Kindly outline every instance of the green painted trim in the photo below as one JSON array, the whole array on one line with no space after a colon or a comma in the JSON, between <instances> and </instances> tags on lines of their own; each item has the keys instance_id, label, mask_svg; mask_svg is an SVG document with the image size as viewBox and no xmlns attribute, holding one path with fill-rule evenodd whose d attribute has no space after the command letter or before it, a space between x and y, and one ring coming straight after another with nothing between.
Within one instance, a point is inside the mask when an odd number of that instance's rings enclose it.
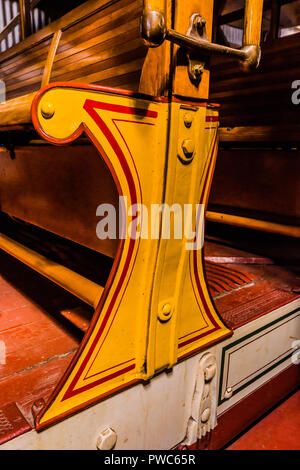
<instances>
[{"instance_id":1,"label":"green painted trim","mask_svg":"<svg viewBox=\"0 0 300 470\"><path fill-rule=\"evenodd\" d=\"M222 400L222 392L223 380L225 365L225 355L227 351L235 346L240 343L245 341L255 335L281 321L291 316L300 310L300 308L298 308L269 323L263 326L241 338L229 344L222 349L220 381L219 389L218 406L227 401L224 397ZM286 356L275 364L267 369L263 372L257 376L253 378L239 388L234 391L232 396L239 392L252 383L257 380L290 357L291 357L294 351Z\"/></svg>"}]
</instances>

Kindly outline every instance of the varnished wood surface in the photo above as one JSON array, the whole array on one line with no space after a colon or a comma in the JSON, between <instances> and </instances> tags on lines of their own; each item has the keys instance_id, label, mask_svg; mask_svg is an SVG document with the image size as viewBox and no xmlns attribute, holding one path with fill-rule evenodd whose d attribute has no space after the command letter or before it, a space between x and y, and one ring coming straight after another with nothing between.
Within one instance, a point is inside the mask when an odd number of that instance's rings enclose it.
<instances>
[{"instance_id":1,"label":"varnished wood surface","mask_svg":"<svg viewBox=\"0 0 300 470\"><path fill-rule=\"evenodd\" d=\"M210 98L221 104L220 119L221 127L261 126L282 125L290 126L291 130L299 121L299 106L295 106L292 102L292 84L300 75L300 34L294 35L267 42L262 47L262 58L259 68L254 72L246 74L241 71L238 65L232 61L213 58L211 73L211 89Z\"/></svg>"},{"instance_id":2,"label":"varnished wood surface","mask_svg":"<svg viewBox=\"0 0 300 470\"><path fill-rule=\"evenodd\" d=\"M30 113L31 105L35 94L34 92L10 100L0 105L0 116L1 130L9 130L9 127L13 127L16 125L27 124L31 123L31 117Z\"/></svg>"},{"instance_id":3,"label":"varnished wood surface","mask_svg":"<svg viewBox=\"0 0 300 470\"><path fill-rule=\"evenodd\" d=\"M44 81L74 81L97 84L98 83L137 91L141 72L147 51L140 36L139 24L143 5L143 0L90 1L48 26L0 56L0 78L5 81L8 100L39 89ZM53 37L56 39L52 56L49 51ZM59 32L61 28L61 37Z\"/></svg>"},{"instance_id":4,"label":"varnished wood surface","mask_svg":"<svg viewBox=\"0 0 300 470\"><path fill-rule=\"evenodd\" d=\"M42 81L41 83L41 87L45 86L45 85L49 84L50 79L52 71L54 60L57 50L61 37L62 33L60 29L54 33L50 46L50 47L47 58L43 73Z\"/></svg>"},{"instance_id":5,"label":"varnished wood surface","mask_svg":"<svg viewBox=\"0 0 300 470\"><path fill-rule=\"evenodd\" d=\"M275 150L260 148L247 149L237 148L233 149L220 149L218 156L209 202L209 211L221 212L284 224L300 226L300 188L299 183L300 161L300 152L295 150Z\"/></svg>"},{"instance_id":6,"label":"varnished wood surface","mask_svg":"<svg viewBox=\"0 0 300 470\"><path fill-rule=\"evenodd\" d=\"M139 24L142 11L142 0L121 0L98 13L64 31L55 57L51 81L79 81L84 83L105 84L111 85L110 79L115 87L124 87L124 85L131 85L130 90L134 91L138 89L139 78L147 50L140 36Z\"/></svg>"},{"instance_id":7,"label":"varnished wood surface","mask_svg":"<svg viewBox=\"0 0 300 470\"><path fill-rule=\"evenodd\" d=\"M244 45L260 45L261 30L262 18L263 6L264 0L246 0L245 5L244 31L243 42Z\"/></svg>"},{"instance_id":8,"label":"varnished wood surface","mask_svg":"<svg viewBox=\"0 0 300 470\"><path fill-rule=\"evenodd\" d=\"M144 4L143 0L102 0L97 2L90 0L74 10L0 55L0 78L5 81L8 100L36 91L46 82L61 81L74 81L91 84L98 84L138 91L156 96L166 95L172 90L174 94L194 98L208 98L209 71L205 70L199 88L192 84L187 73L187 65L177 60L178 46L173 47L166 41L161 47L150 50L145 46L140 34L140 21ZM188 4L183 0L176 1L175 9L173 0L150 0L144 3L146 7L164 11L168 27L174 27L178 32L186 33L189 25L189 20L192 13L198 12L205 17L208 35L211 39L213 7L213 0L194 0Z\"/></svg>"},{"instance_id":9,"label":"varnished wood surface","mask_svg":"<svg viewBox=\"0 0 300 470\"><path fill-rule=\"evenodd\" d=\"M214 0L190 0L187 2L184 0L179 0L176 4L175 14L174 29L182 34L186 34L188 30L191 14L198 13L206 19L206 30L208 39L211 41L212 37L213 10L214 4ZM208 64L204 71L200 85L198 87L191 83L188 74L188 69L186 64L181 64L178 55L178 46L174 46L174 51L176 67L174 77L173 94L195 98L208 99L210 74Z\"/></svg>"},{"instance_id":10,"label":"varnished wood surface","mask_svg":"<svg viewBox=\"0 0 300 470\"><path fill-rule=\"evenodd\" d=\"M44 229L111 257L115 256L118 246L118 240L98 240L96 233L96 226L100 219L96 215L96 208L103 203L111 203L118 209L118 193L110 173L93 145L76 145L63 148L50 145L28 145L23 147L17 145L14 150L15 158L11 159L10 153L4 147L0 152L0 185L1 189L0 198L0 210L5 213Z\"/></svg>"},{"instance_id":11,"label":"varnished wood surface","mask_svg":"<svg viewBox=\"0 0 300 470\"><path fill-rule=\"evenodd\" d=\"M252 143L263 143L264 145L275 144L279 147L283 145L289 144L291 148L297 149L300 139L300 124L293 124L292 126L288 123L283 123L278 125L245 126L227 127L222 127L218 129L220 142L230 144L245 143L243 144Z\"/></svg>"},{"instance_id":12,"label":"varnished wood surface","mask_svg":"<svg viewBox=\"0 0 300 470\"><path fill-rule=\"evenodd\" d=\"M142 93L149 94L153 96L167 96L168 92L172 86L173 64L171 64L171 42L165 41L159 48L149 48L144 62L140 79L139 90ZM166 23L168 29L172 27L172 19L173 15L172 6L172 0L144 0L144 6L145 10L154 10L163 12L165 17Z\"/></svg>"}]
</instances>

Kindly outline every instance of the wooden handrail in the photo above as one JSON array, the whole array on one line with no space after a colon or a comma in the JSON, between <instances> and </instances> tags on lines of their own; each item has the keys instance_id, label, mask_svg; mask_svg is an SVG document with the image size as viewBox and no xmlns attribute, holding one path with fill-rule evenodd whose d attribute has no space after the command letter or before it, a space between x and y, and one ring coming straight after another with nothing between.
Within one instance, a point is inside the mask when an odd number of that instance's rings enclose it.
<instances>
[{"instance_id":1,"label":"wooden handrail","mask_svg":"<svg viewBox=\"0 0 300 470\"><path fill-rule=\"evenodd\" d=\"M24 39L31 34L28 28L26 35L25 32L26 28L23 26L22 28L22 18L26 16L28 21L28 11L25 16L25 10L26 2L23 0L19 0L20 8L20 12L22 12L23 13L18 13L15 17L10 20L8 24L4 26L3 30L0 33L0 43L4 40L6 40L9 34L13 31L16 26L20 24L21 28L21 33L22 39ZM40 0L28 0L29 8L31 10L36 7ZM22 5L22 10L21 8ZM31 32L31 27L30 30Z\"/></svg>"},{"instance_id":2,"label":"wooden handrail","mask_svg":"<svg viewBox=\"0 0 300 470\"><path fill-rule=\"evenodd\" d=\"M243 42L243 46L254 45L259 46L260 44L261 30L262 22L263 4L263 0L246 0L245 6L244 29Z\"/></svg>"},{"instance_id":3,"label":"wooden handrail","mask_svg":"<svg viewBox=\"0 0 300 470\"><path fill-rule=\"evenodd\" d=\"M99 302L104 289L102 286L88 279L66 267L48 259L42 255L34 251L1 233L0 234L0 249L6 252L53 282L60 286L92 307L96 308Z\"/></svg>"},{"instance_id":4,"label":"wooden handrail","mask_svg":"<svg viewBox=\"0 0 300 470\"><path fill-rule=\"evenodd\" d=\"M43 87L49 84L52 70L56 53L61 38L62 32L63 31L59 30L54 33L50 46L42 78L41 87Z\"/></svg>"},{"instance_id":5,"label":"wooden handrail","mask_svg":"<svg viewBox=\"0 0 300 470\"><path fill-rule=\"evenodd\" d=\"M0 33L0 42L1 42L6 39L7 39L8 34L12 32L12 31L20 22L20 16L19 14L13 18L4 28Z\"/></svg>"},{"instance_id":6,"label":"wooden handrail","mask_svg":"<svg viewBox=\"0 0 300 470\"><path fill-rule=\"evenodd\" d=\"M244 228L267 232L291 237L296 238L300 238L300 227L287 225L278 223L261 220L240 216L217 212L207 211L206 214L206 220L217 223L221 223L239 227Z\"/></svg>"}]
</instances>

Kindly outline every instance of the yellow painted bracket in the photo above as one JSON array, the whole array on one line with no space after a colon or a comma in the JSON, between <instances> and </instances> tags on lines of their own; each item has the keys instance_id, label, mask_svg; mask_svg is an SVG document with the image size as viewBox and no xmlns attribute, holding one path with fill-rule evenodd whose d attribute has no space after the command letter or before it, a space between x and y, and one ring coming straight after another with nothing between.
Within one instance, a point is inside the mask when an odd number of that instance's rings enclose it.
<instances>
[{"instance_id":1,"label":"yellow painted bracket","mask_svg":"<svg viewBox=\"0 0 300 470\"><path fill-rule=\"evenodd\" d=\"M165 238L164 233L165 222L170 215L164 208L159 222L158 237L125 237L119 241L119 248L108 280L88 330L76 355L46 406L35 421L38 431L62 418L130 385L150 378L161 371L170 368L178 361L230 335L231 331L223 324L214 307L208 291L203 268L203 249L200 244L196 250L187 249L188 236ZM142 203L150 212L152 205L206 205L217 153L218 111L202 103L188 104L175 100L171 103L147 99L143 96L97 86L66 83L56 83L46 87L37 94L32 105L32 119L36 129L42 137L54 144L61 145L72 142L84 132L94 144L110 170L120 196L124 197L128 208ZM194 230L200 233L204 226L204 212L201 208L196 215ZM134 234L134 218L130 211L124 210L128 234Z\"/></svg>"}]
</instances>

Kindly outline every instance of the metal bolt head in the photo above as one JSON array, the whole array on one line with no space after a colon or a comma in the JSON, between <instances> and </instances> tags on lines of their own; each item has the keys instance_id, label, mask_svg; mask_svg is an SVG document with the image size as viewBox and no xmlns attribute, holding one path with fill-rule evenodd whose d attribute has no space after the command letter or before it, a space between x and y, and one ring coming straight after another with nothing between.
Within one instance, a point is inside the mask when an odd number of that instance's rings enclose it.
<instances>
[{"instance_id":1,"label":"metal bolt head","mask_svg":"<svg viewBox=\"0 0 300 470\"><path fill-rule=\"evenodd\" d=\"M162 322L165 322L169 320L172 316L172 306L170 303L166 303L161 307L159 312L158 317Z\"/></svg>"},{"instance_id":2,"label":"metal bolt head","mask_svg":"<svg viewBox=\"0 0 300 470\"><path fill-rule=\"evenodd\" d=\"M50 102L43 102L41 108L41 113L44 119L51 119L55 113L55 109L53 104Z\"/></svg>"},{"instance_id":3,"label":"metal bolt head","mask_svg":"<svg viewBox=\"0 0 300 470\"><path fill-rule=\"evenodd\" d=\"M168 316L170 314L171 310L171 305L168 303L163 306L162 311L163 315Z\"/></svg>"},{"instance_id":4,"label":"metal bolt head","mask_svg":"<svg viewBox=\"0 0 300 470\"><path fill-rule=\"evenodd\" d=\"M182 149L184 154L187 159L191 159L193 157L195 149L195 144L193 140L191 139L184 139L184 140L182 143Z\"/></svg>"},{"instance_id":5,"label":"metal bolt head","mask_svg":"<svg viewBox=\"0 0 300 470\"><path fill-rule=\"evenodd\" d=\"M115 431L114 432L111 428L107 428L102 431L98 437L96 445L98 450L109 450L113 449L116 443L117 439L117 435Z\"/></svg>"},{"instance_id":6,"label":"metal bolt head","mask_svg":"<svg viewBox=\"0 0 300 470\"><path fill-rule=\"evenodd\" d=\"M184 123L187 128L190 128L192 125L193 121L193 117L191 113L187 112L186 114L185 112L184 119Z\"/></svg>"}]
</instances>

